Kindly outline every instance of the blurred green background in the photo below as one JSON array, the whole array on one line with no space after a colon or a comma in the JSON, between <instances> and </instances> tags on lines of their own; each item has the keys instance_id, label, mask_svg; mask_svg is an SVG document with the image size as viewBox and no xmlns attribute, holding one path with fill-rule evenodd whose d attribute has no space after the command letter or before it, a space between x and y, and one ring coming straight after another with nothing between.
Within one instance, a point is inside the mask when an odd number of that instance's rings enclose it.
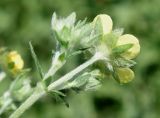
<instances>
[{"instance_id":1,"label":"blurred green background","mask_svg":"<svg viewBox=\"0 0 160 118\"><path fill-rule=\"evenodd\" d=\"M124 27L124 32L133 34L138 37L141 45L141 52L136 60L138 64L134 68L136 77L134 81L125 85L120 85L113 80L108 79L104 80L103 86L98 91L94 92L80 93L81 94L70 93L68 100L70 104L70 108L65 107L64 104L60 104L49 98L44 98L37 102L33 107L23 114L22 118L159 118L160 116L160 44L160 0L29 0L0 0L0 46L6 46L10 49L18 50L22 55L25 61L25 67L33 67L33 72L35 72L35 66L31 57L29 49L28 42L32 41L40 61L45 69L47 69L51 60L51 55L52 51L55 47L55 42L51 34L50 23L51 17L54 11L62 16L66 16L75 10L78 19L83 19L88 16L88 21L91 21L97 14L104 13L108 14L112 17L114 24L114 28ZM2 95L2 91L7 89L8 83L5 81L0 84L0 95ZM80 62L77 60L71 60L72 63L68 65L66 69L72 68Z\"/></svg>"}]
</instances>

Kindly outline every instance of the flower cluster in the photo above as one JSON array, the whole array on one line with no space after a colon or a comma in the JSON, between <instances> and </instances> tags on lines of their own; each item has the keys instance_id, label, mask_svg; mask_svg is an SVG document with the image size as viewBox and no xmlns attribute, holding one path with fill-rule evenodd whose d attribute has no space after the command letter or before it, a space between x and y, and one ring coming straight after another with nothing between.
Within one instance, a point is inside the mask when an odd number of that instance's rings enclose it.
<instances>
[{"instance_id":1,"label":"flower cluster","mask_svg":"<svg viewBox=\"0 0 160 118\"><path fill-rule=\"evenodd\" d=\"M27 70L23 70L24 62L20 54L16 51L6 52L3 57L4 64L3 64L7 71L6 74L9 72L12 73L14 79L10 85L9 89L0 97L0 115L8 110L17 110L9 118L16 118L20 117L25 110L26 110L39 99L44 96L50 94L58 96L68 106L65 99L66 95L62 90L75 90L76 92L83 91L88 91L97 89L101 84L100 79L110 75L121 84L130 82L134 77L134 73L130 68L136 64L136 62L132 60L137 56L140 51L140 47L138 39L134 36L130 34L124 34L122 29L113 29L113 23L111 17L105 14L101 14L96 16L92 22L87 23L86 19L81 21L76 22L76 15L74 12L65 18L58 18L55 12L52 17L51 26L53 35L57 42L56 49L52 59L51 65L48 70L44 72L32 45L31 42L29 43L32 56L34 60L38 72L40 77L37 81L35 86L31 86L31 82L30 77L26 76ZM72 56L79 55L83 55L83 53L86 57L86 61L79 65L69 72L58 78L55 75L68 61ZM20 102L24 101L21 106L17 108L16 102ZM0 49L0 55L3 51L3 49Z\"/></svg>"},{"instance_id":2,"label":"flower cluster","mask_svg":"<svg viewBox=\"0 0 160 118\"><path fill-rule=\"evenodd\" d=\"M134 79L134 73L129 67L133 66L135 63L132 59L136 57L139 53L140 51L140 47L138 39L134 36L130 34L125 34L123 35L121 30L112 30L113 24L111 17L105 14L101 14L101 15L96 16L93 21L93 24L96 29L98 29L98 31L101 35L100 39L101 41L100 45L98 46L98 50L100 50L102 52L106 52L106 56L108 56L111 61L111 66L113 67L109 70L114 71L114 75L113 76L121 83L127 83ZM96 28L97 27L99 28Z\"/></svg>"}]
</instances>

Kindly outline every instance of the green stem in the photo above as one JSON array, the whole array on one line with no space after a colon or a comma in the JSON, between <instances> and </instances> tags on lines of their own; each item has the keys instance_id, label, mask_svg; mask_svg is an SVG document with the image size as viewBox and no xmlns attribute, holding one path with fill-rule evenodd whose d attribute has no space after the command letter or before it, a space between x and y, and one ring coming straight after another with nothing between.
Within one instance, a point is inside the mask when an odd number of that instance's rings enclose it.
<instances>
[{"instance_id":1,"label":"green stem","mask_svg":"<svg viewBox=\"0 0 160 118\"><path fill-rule=\"evenodd\" d=\"M56 81L52 83L48 86L48 91L57 90L59 90L59 87L64 84L71 79L76 75L85 69L89 66L93 64L95 62L99 60L104 59L101 54L97 53L93 56L93 57L84 63L73 70L62 77ZM38 87L38 85L34 93L23 103L22 104L9 118L18 118L30 107L39 99L45 95L46 95L46 92L42 86Z\"/></svg>"},{"instance_id":2,"label":"green stem","mask_svg":"<svg viewBox=\"0 0 160 118\"><path fill-rule=\"evenodd\" d=\"M59 87L63 85L65 83L71 79L76 75L82 71L86 68L91 65L95 62L99 60L104 59L102 55L103 54L97 53L93 56L93 57L84 63L73 70L62 77L48 86L48 91L50 91L54 89L59 90Z\"/></svg>"},{"instance_id":3,"label":"green stem","mask_svg":"<svg viewBox=\"0 0 160 118\"><path fill-rule=\"evenodd\" d=\"M65 63L65 61L63 62L60 61L59 58L61 54L60 52L56 52L54 58L52 62L52 65L49 70L45 75L43 79L43 80L47 80L47 79L55 74Z\"/></svg>"},{"instance_id":4,"label":"green stem","mask_svg":"<svg viewBox=\"0 0 160 118\"><path fill-rule=\"evenodd\" d=\"M13 112L9 118L18 118L29 108L38 100L46 94L46 91L38 86L35 88L35 89L34 93L23 103L22 104L14 113Z\"/></svg>"}]
</instances>

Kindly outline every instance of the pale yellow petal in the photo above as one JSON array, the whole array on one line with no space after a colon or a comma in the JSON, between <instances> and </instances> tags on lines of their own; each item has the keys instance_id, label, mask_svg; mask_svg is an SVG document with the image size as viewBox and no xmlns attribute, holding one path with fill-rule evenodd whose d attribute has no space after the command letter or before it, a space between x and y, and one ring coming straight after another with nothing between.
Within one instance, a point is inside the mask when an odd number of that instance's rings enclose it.
<instances>
[{"instance_id":1,"label":"pale yellow petal","mask_svg":"<svg viewBox=\"0 0 160 118\"><path fill-rule=\"evenodd\" d=\"M98 15L94 18L93 23L96 23L98 19L100 20L102 28L103 34L104 35L110 33L112 30L113 24L112 20L110 16L106 14L102 14Z\"/></svg>"},{"instance_id":2,"label":"pale yellow petal","mask_svg":"<svg viewBox=\"0 0 160 118\"><path fill-rule=\"evenodd\" d=\"M120 36L117 42L117 46L127 44L133 44L133 46L128 50L122 54L120 55L123 57L127 59L132 59L136 57L139 53L140 51L140 47L139 40L134 36L130 34L127 34Z\"/></svg>"},{"instance_id":3,"label":"pale yellow petal","mask_svg":"<svg viewBox=\"0 0 160 118\"><path fill-rule=\"evenodd\" d=\"M23 69L24 65L24 64L23 60L21 56L18 52L14 51L12 51L8 53L7 58L7 62L8 64L13 63L14 64L12 68L10 68L11 72L15 73L14 74L22 69Z\"/></svg>"}]
</instances>

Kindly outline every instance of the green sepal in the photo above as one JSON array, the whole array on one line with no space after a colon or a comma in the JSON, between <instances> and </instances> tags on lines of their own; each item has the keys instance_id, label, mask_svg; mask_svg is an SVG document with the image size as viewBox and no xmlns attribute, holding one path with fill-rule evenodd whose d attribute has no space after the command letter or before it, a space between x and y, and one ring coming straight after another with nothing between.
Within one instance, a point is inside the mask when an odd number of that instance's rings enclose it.
<instances>
[{"instance_id":1,"label":"green sepal","mask_svg":"<svg viewBox=\"0 0 160 118\"><path fill-rule=\"evenodd\" d=\"M103 36L103 40L104 40L108 47L109 48L111 49L115 47L119 37L123 34L123 29L121 28L117 29L114 30L110 33Z\"/></svg>"},{"instance_id":2,"label":"green sepal","mask_svg":"<svg viewBox=\"0 0 160 118\"><path fill-rule=\"evenodd\" d=\"M134 44L123 44L125 45L121 45L116 47L112 49L112 54L119 55L125 52L130 49L133 45Z\"/></svg>"},{"instance_id":3,"label":"green sepal","mask_svg":"<svg viewBox=\"0 0 160 118\"><path fill-rule=\"evenodd\" d=\"M113 61L114 65L114 66L119 67L123 67L121 68L128 67L128 68L132 67L137 64L135 61L126 59L124 58L118 58Z\"/></svg>"}]
</instances>

